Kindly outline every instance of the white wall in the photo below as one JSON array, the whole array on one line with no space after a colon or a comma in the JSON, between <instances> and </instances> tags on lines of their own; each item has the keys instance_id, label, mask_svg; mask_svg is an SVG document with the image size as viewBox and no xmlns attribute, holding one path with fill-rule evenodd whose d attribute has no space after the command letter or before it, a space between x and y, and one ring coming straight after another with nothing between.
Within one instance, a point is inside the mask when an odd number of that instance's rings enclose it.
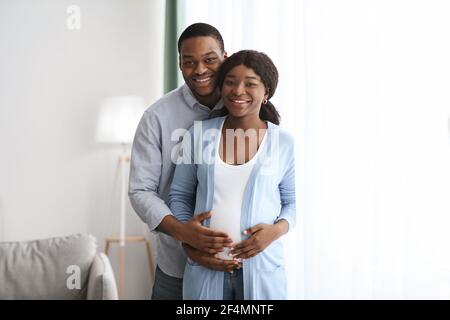
<instances>
[{"instance_id":1,"label":"white wall","mask_svg":"<svg viewBox=\"0 0 450 320\"><path fill-rule=\"evenodd\" d=\"M94 139L96 120L100 99L110 95L133 94L142 96L149 105L162 94L162 52L164 0L103 0L89 1L41 0L37 1L15 0L0 0L0 7L0 240L24 240L57 236L80 232L91 233L98 238L100 249L103 249L103 238L114 233L118 228L118 186L117 157L119 148L98 144ZM150 293L147 263L143 246L131 245L128 253L126 298L148 298ZM79 5L81 12L81 30L68 30L66 25L68 5ZM128 206L128 233L143 234L145 227ZM115 251L112 247L112 260L116 267Z\"/></svg>"}]
</instances>

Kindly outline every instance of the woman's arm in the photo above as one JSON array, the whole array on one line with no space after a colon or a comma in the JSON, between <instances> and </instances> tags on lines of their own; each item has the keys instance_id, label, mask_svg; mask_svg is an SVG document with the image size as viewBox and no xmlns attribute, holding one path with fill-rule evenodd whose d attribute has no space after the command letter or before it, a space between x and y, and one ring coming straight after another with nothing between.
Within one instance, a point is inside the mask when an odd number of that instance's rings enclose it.
<instances>
[{"instance_id":1,"label":"woman's arm","mask_svg":"<svg viewBox=\"0 0 450 320\"><path fill-rule=\"evenodd\" d=\"M188 222L193 216L195 201L195 194L197 186L196 167L194 164L178 164L176 167L174 177L171 186L169 196L169 205L172 212L177 219L182 222Z\"/></svg>"},{"instance_id":2,"label":"woman's arm","mask_svg":"<svg viewBox=\"0 0 450 320\"><path fill-rule=\"evenodd\" d=\"M183 223L180 229L178 240L204 252L213 254L221 251L224 246L229 245L232 241L226 233L215 231L203 226L201 222L211 216L212 212L205 212L194 216L196 190L197 188L197 166L193 160L193 137L191 136L192 130L189 130L185 135L180 149L181 153L176 167L169 194L169 206L175 218Z\"/></svg>"},{"instance_id":3,"label":"woman's arm","mask_svg":"<svg viewBox=\"0 0 450 320\"><path fill-rule=\"evenodd\" d=\"M283 220L287 221L288 225L288 230L292 229L295 225L296 221L296 202L295 179L295 165L294 150L294 146L292 146L289 153L289 157L288 162L287 169L281 182L279 186L281 203L281 210L276 222Z\"/></svg>"}]
</instances>

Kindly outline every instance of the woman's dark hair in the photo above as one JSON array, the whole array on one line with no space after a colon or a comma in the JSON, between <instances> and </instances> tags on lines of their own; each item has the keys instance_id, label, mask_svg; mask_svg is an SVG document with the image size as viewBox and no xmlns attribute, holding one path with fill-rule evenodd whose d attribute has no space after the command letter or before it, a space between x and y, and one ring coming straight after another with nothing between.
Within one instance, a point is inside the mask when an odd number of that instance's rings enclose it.
<instances>
[{"instance_id":1,"label":"woman's dark hair","mask_svg":"<svg viewBox=\"0 0 450 320\"><path fill-rule=\"evenodd\" d=\"M261 79L261 80L268 91L268 100L273 96L275 92L278 82L278 71L271 59L264 53L252 50L242 50L232 55L224 61L220 68L218 75L217 84L220 89L222 89L225 78L229 71L235 67L241 65L251 68ZM280 116L274 105L269 100L266 104L262 104L259 116L263 120L269 121L278 125L280 124Z\"/></svg>"},{"instance_id":2,"label":"woman's dark hair","mask_svg":"<svg viewBox=\"0 0 450 320\"><path fill-rule=\"evenodd\" d=\"M224 51L224 41L219 31L214 27L208 24L204 23L196 23L187 27L180 36L178 40L178 52L180 53L182 42L188 39L197 37L208 36L216 39L223 54Z\"/></svg>"}]
</instances>

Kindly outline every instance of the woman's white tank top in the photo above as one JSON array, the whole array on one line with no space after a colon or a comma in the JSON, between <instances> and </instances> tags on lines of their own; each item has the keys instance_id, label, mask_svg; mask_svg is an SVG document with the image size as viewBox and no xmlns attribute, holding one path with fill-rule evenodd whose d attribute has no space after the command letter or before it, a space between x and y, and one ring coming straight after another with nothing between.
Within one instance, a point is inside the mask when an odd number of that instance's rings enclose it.
<instances>
[{"instance_id":1,"label":"woman's white tank top","mask_svg":"<svg viewBox=\"0 0 450 320\"><path fill-rule=\"evenodd\" d=\"M264 137L259 149L251 160L241 165L231 165L224 162L220 157L219 148L216 148L214 186L214 197L212 210L213 214L210 221L210 228L225 232L229 235L235 244L241 242L241 235L244 230L241 230L241 211L245 189L253 168L257 160L260 149L264 142ZM229 260L233 258L229 256L229 249L225 247L225 250L217 255L220 259ZM218 147L220 142L218 138Z\"/></svg>"}]
</instances>

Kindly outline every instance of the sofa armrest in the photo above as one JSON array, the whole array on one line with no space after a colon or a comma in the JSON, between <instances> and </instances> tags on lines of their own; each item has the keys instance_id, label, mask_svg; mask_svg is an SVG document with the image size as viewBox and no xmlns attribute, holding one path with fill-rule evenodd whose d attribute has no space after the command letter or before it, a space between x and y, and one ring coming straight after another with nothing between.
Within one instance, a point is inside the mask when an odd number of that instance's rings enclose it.
<instances>
[{"instance_id":1,"label":"sofa armrest","mask_svg":"<svg viewBox=\"0 0 450 320\"><path fill-rule=\"evenodd\" d=\"M108 258L105 254L101 253L97 253L90 269L89 275L87 297L88 300L118 300L118 295L116 283L113 271L110 262Z\"/></svg>"}]
</instances>

